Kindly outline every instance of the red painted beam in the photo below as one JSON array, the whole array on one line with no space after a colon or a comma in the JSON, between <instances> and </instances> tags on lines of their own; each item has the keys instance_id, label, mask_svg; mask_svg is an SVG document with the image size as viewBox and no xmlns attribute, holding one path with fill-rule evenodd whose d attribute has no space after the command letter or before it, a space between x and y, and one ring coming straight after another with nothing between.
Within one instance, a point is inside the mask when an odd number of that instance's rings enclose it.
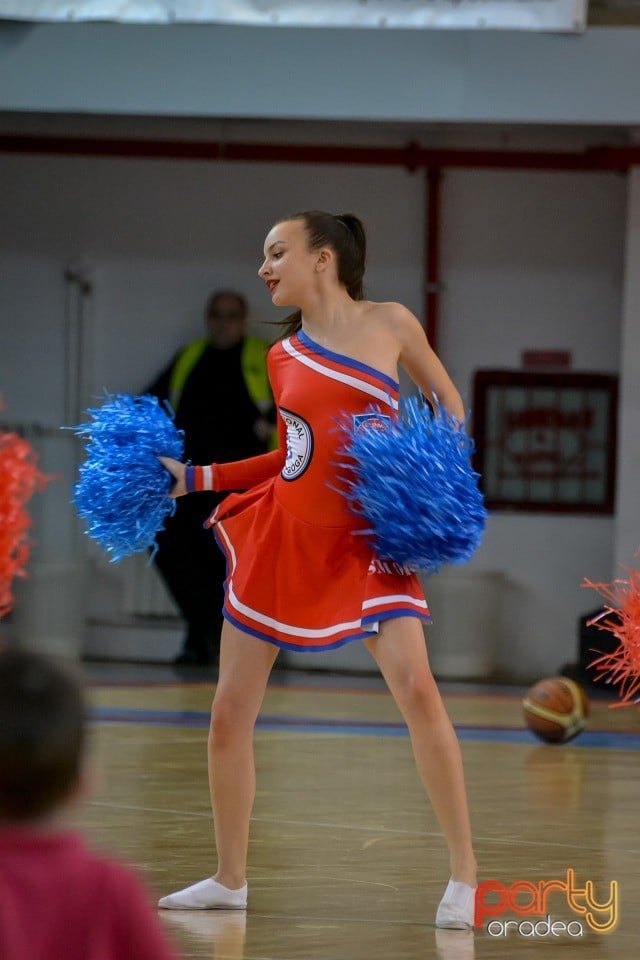
<instances>
[{"instance_id":1,"label":"red painted beam","mask_svg":"<svg viewBox=\"0 0 640 960\"><path fill-rule=\"evenodd\" d=\"M640 165L640 145L622 147L605 145L581 151L540 151L427 149L414 144L403 147L352 146L143 139L96 137L65 137L14 135L0 135L0 152L30 154L197 160L213 160L377 166L399 166L413 171L419 169L464 168L517 169L571 171L611 171L626 172L632 165Z\"/></svg>"},{"instance_id":2,"label":"red painted beam","mask_svg":"<svg viewBox=\"0 0 640 960\"><path fill-rule=\"evenodd\" d=\"M424 221L425 225L425 330L431 346L437 352L438 347L439 317L440 252L440 238L441 184L442 172L438 169L428 169L425 174L426 208Z\"/></svg>"}]
</instances>

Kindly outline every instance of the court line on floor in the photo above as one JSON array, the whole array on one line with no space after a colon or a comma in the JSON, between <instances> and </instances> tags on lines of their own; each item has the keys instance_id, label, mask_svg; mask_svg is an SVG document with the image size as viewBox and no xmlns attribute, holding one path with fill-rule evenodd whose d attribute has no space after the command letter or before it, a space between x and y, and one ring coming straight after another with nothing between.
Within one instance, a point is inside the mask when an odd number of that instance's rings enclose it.
<instances>
[{"instance_id":1,"label":"court line on floor","mask_svg":"<svg viewBox=\"0 0 640 960\"><path fill-rule=\"evenodd\" d=\"M368 679L376 686L348 686L320 677L317 682L294 682L270 678L267 691L292 692L302 692L390 697L390 691L379 674L375 673L363 678ZM528 689L527 684L486 684L470 681L442 680L437 683L444 698L477 698L483 700L520 701ZM96 690L129 689L149 689L155 687L165 690L170 689L197 688L215 691L218 676L214 676L209 679L181 679L175 678L142 680L136 679L116 679L104 680L97 678L89 679L90 688ZM472 688L468 690L450 689L466 685Z\"/></svg>"},{"instance_id":2,"label":"court line on floor","mask_svg":"<svg viewBox=\"0 0 640 960\"><path fill-rule=\"evenodd\" d=\"M391 828L379 826L353 825L319 821L300 821L287 818L283 819L264 817L251 817L252 821L263 823L272 823L278 825L287 825L332 828L347 830L366 830L371 832L407 835L431 838L442 838L442 834L438 831L422 831L399 828ZM603 846L589 846L583 843L576 844L559 842L555 839L550 841L527 840L519 838L490 837L474 834L474 842L481 842L538 847L551 845L555 848L559 847L569 849L589 850L602 852ZM606 851L621 852L626 854L637 855L640 851L627 848L615 848L606 846Z\"/></svg>"},{"instance_id":3,"label":"court line on floor","mask_svg":"<svg viewBox=\"0 0 640 960\"><path fill-rule=\"evenodd\" d=\"M272 715L264 714L257 719L256 730L261 731L278 731L294 729L303 733L319 733L339 735L392 737L407 738L409 733L403 722L389 722L318 718L290 715ZM164 710L107 707L92 707L91 719L97 722L110 723L130 723L198 728L208 727L210 720L210 712L185 710L172 711ZM540 741L525 728L507 726L454 724L459 739L464 742L493 742L539 745ZM631 730L613 731L587 729L571 745L580 748L593 747L628 750L640 750L640 731Z\"/></svg>"},{"instance_id":4,"label":"court line on floor","mask_svg":"<svg viewBox=\"0 0 640 960\"><path fill-rule=\"evenodd\" d=\"M312 828L322 828L396 835L401 835L441 839L442 835L439 831L424 831L363 824L347 824L331 821L296 820L289 818L278 818L251 816L251 822L288 826L300 826ZM158 813L171 816L179 815L193 818L210 819L212 814L208 811L199 813L182 809L149 807L145 805L126 804L115 802L90 800L86 802L85 806L119 809L148 813ZM555 839L551 841L526 840L519 838L491 837L474 834L474 841L479 842L538 847L551 845L555 848L587 850L599 852L603 850L603 846L590 846L583 843L576 844L559 842ZM606 846L607 851L635 855L640 854L640 850L626 847L620 848Z\"/></svg>"}]
</instances>

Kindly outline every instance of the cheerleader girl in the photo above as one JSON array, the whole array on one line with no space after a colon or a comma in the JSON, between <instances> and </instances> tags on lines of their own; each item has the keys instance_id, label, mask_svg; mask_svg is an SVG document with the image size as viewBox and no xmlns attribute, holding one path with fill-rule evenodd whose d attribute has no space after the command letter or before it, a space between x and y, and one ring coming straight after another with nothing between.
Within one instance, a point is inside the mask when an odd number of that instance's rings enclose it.
<instances>
[{"instance_id":1,"label":"cheerleader girl","mask_svg":"<svg viewBox=\"0 0 640 960\"><path fill-rule=\"evenodd\" d=\"M215 875L161 899L158 906L169 909L246 909L248 894L246 868L250 820L255 790L253 730L278 649L324 651L360 638L375 659L408 726L418 772L441 826L450 853L450 878L435 917L438 927L472 927L476 873L460 749L429 666L422 624L430 615L417 575L393 561L379 559L362 531L366 522L352 511L344 494L344 472L336 468L343 440L337 423L351 417L356 430L378 429L398 414L399 364L428 398L434 395L449 414L463 422L464 410L460 395L431 347L417 318L401 304L369 302L363 295L366 243L364 229L358 217L309 210L277 222L266 237L260 274L275 305L297 308L284 324L284 334L268 354L269 375L278 412L280 442L278 450L240 462L191 467L170 458L160 458L175 479L173 498L204 489L246 491L228 495L208 520L228 562L219 679L212 708L208 749L210 786L218 861Z\"/></svg>"}]
</instances>

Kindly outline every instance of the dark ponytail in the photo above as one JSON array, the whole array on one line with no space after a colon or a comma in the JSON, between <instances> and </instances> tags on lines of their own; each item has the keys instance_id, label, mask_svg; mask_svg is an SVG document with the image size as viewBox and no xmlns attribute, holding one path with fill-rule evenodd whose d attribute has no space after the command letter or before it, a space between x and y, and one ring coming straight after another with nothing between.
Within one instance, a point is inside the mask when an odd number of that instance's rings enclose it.
<instances>
[{"instance_id":1,"label":"dark ponytail","mask_svg":"<svg viewBox=\"0 0 640 960\"><path fill-rule=\"evenodd\" d=\"M335 219L346 227L350 235L350 241L347 249L342 251L336 250L338 258L338 278L346 287L353 300L364 300L363 282L366 263L366 236L364 227L361 220L355 215L351 213L339 214Z\"/></svg>"},{"instance_id":2,"label":"dark ponytail","mask_svg":"<svg viewBox=\"0 0 640 960\"><path fill-rule=\"evenodd\" d=\"M352 213L335 215L321 211L313 210L295 214L280 221L303 220L305 227L309 248L313 250L326 246L330 246L336 255L338 280L346 289L353 300L364 300L363 282L366 258L366 236L364 227L360 219ZM302 322L301 311L298 310L281 321L275 321L282 329L281 339L285 339L299 330Z\"/></svg>"}]
</instances>

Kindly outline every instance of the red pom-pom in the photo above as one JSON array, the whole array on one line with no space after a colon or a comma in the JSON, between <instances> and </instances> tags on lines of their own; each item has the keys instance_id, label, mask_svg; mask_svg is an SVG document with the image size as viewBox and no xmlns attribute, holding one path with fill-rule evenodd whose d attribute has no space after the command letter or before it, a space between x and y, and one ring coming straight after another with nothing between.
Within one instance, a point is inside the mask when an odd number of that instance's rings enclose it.
<instances>
[{"instance_id":1,"label":"red pom-pom","mask_svg":"<svg viewBox=\"0 0 640 960\"><path fill-rule=\"evenodd\" d=\"M14 433L0 431L0 617L4 616L13 606L12 582L15 576L25 576L30 546L28 533L31 523L25 505L36 490L43 490L48 478L37 469L37 454L26 440Z\"/></svg>"},{"instance_id":2,"label":"red pom-pom","mask_svg":"<svg viewBox=\"0 0 640 960\"><path fill-rule=\"evenodd\" d=\"M616 580L609 584L595 583L585 580L584 585L595 589L606 601L604 611L590 622L599 628L612 634L620 640L617 649L594 660L590 666L598 671L598 676L607 678L609 682L619 685L620 705L630 705L640 700L640 570L628 570L629 578Z\"/></svg>"}]
</instances>

